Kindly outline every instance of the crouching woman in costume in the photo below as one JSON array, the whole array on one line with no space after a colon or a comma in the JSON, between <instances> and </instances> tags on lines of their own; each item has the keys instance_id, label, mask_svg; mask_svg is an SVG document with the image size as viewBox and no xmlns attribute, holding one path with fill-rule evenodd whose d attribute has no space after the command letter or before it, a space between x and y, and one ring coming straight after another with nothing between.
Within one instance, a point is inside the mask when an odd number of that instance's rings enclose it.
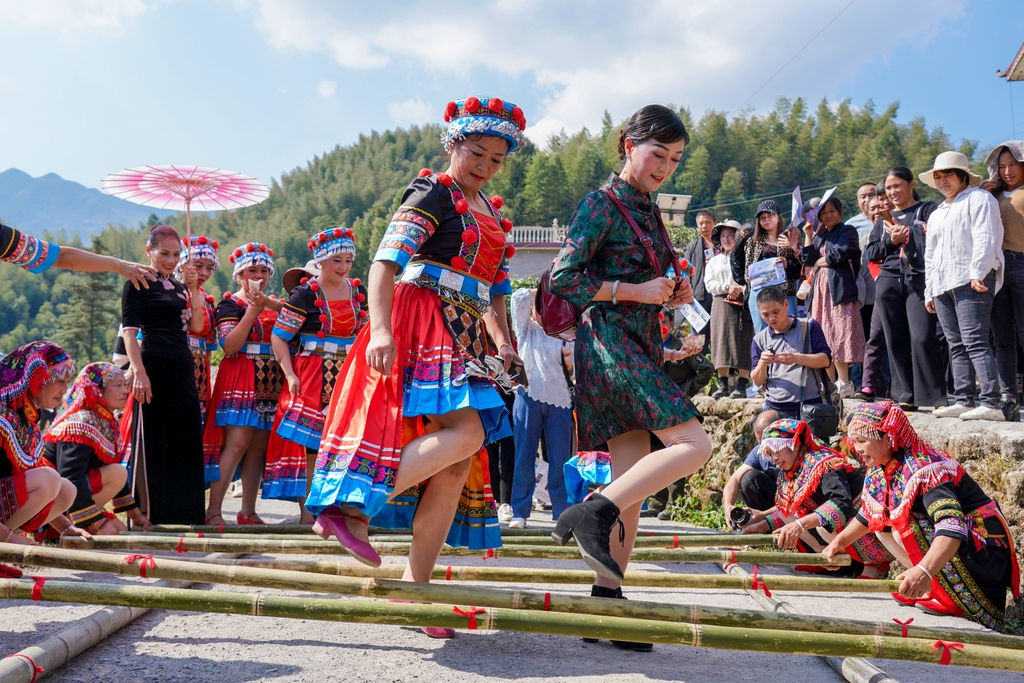
<instances>
[{"instance_id":1,"label":"crouching woman in costume","mask_svg":"<svg viewBox=\"0 0 1024 683\"><path fill-rule=\"evenodd\" d=\"M219 367L204 432L204 455L209 466L215 459L219 466L219 478L211 483L206 524L224 524L221 510L224 496L237 468L241 462L242 506L235 519L239 525L264 524L255 511L256 500L264 469L268 442L283 380L280 368L271 348L271 332L283 302L263 293L274 271L273 251L262 243L249 243L234 250L230 258L233 268L233 279L241 287L237 293L226 292L216 311L217 332L225 357Z\"/></svg>"},{"instance_id":2,"label":"crouching woman in costume","mask_svg":"<svg viewBox=\"0 0 1024 683\"><path fill-rule=\"evenodd\" d=\"M523 140L525 119L520 108L495 98L481 100L473 97L448 104L444 118L450 123L443 140L451 163L449 173L421 172L408 189L380 244L369 274L370 325L359 334L347 358L330 404L307 509L319 516L314 528L326 538L332 531L347 551L363 562L377 567L381 560L367 542L367 520L382 526L413 528L413 539L404 579L427 583L443 543L481 548L500 546L500 533L488 483L484 444L511 435L507 410L495 386L512 364L521 365L508 332L504 296L512 291L506 263L515 251L505 241L512 222L500 217L501 198L487 198L481 190ZM450 630L430 629L432 636L451 636ZM399 271L402 282L392 285Z\"/></svg>"},{"instance_id":3,"label":"crouching woman in costume","mask_svg":"<svg viewBox=\"0 0 1024 683\"><path fill-rule=\"evenodd\" d=\"M1020 572L1009 528L995 501L991 500L957 461L922 441L898 405L888 402L861 404L852 415L846 432L858 456L868 466L860 511L847 528L822 552L830 558L862 535L873 531L907 570L896 578L901 582L899 592L892 595L901 603L912 604L926 611L964 617L996 631L1003 631L1007 589L1018 598Z\"/></svg>"},{"instance_id":4,"label":"crouching woman in costume","mask_svg":"<svg viewBox=\"0 0 1024 683\"><path fill-rule=\"evenodd\" d=\"M325 413L349 349L367 317L366 295L359 279L348 279L356 253L353 231L347 228L339 227L317 233L308 243L319 272L315 277L303 279L290 293L273 328L271 344L285 379L275 417L263 480L263 497L296 500L303 506L310 487L324 424ZM313 523L313 517L302 506L300 522L307 524ZM298 344L294 358L289 345L297 340Z\"/></svg>"},{"instance_id":5,"label":"crouching woman in costume","mask_svg":"<svg viewBox=\"0 0 1024 683\"><path fill-rule=\"evenodd\" d=\"M146 531L150 524L134 499L131 488L127 481L127 470L123 464L119 428L114 412L124 408L129 396L124 373L112 363L93 363L82 369L64 403L64 408L44 437L44 459L75 487L77 493L68 513L75 524L96 535L112 535L128 529L113 514L102 509L111 501L114 513L125 512L135 525Z\"/></svg>"},{"instance_id":6,"label":"crouching woman in costume","mask_svg":"<svg viewBox=\"0 0 1024 683\"><path fill-rule=\"evenodd\" d=\"M73 535L91 538L89 533L73 525L63 514L71 505L75 497L75 487L41 461L41 434L38 426L39 410L55 410L60 404L74 371L73 362L60 346L44 341L36 341L17 349L0 360L0 482L0 542L32 543L16 532L33 532L48 523L64 535Z\"/></svg>"},{"instance_id":7,"label":"crouching woman in costume","mask_svg":"<svg viewBox=\"0 0 1024 683\"><path fill-rule=\"evenodd\" d=\"M746 534L772 532L777 535L776 543L780 548L796 549L808 553L820 552L848 526L856 513L864 478L842 454L830 448L812 434L806 422L783 418L771 424L764 431L760 447L762 452L777 465L776 507L764 512L752 511L753 519L741 532ZM888 571L892 557L873 534L868 534L841 547L852 558L850 567L839 571L843 575L853 575L862 578L880 578ZM797 568L817 574L823 570L816 567Z\"/></svg>"}]
</instances>

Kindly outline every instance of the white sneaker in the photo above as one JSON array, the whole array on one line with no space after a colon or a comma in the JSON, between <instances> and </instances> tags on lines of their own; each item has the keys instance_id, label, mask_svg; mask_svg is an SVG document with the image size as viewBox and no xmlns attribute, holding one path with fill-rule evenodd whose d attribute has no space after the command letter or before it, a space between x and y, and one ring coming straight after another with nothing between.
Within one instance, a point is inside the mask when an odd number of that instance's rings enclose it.
<instances>
[{"instance_id":1,"label":"white sneaker","mask_svg":"<svg viewBox=\"0 0 1024 683\"><path fill-rule=\"evenodd\" d=\"M526 519L521 517L513 517L509 523L508 528L513 529L522 529L526 528Z\"/></svg>"},{"instance_id":2,"label":"white sneaker","mask_svg":"<svg viewBox=\"0 0 1024 683\"><path fill-rule=\"evenodd\" d=\"M514 516L512 506L506 503L499 506L497 513L499 522L510 522Z\"/></svg>"},{"instance_id":3,"label":"white sneaker","mask_svg":"<svg viewBox=\"0 0 1024 683\"><path fill-rule=\"evenodd\" d=\"M952 405L935 408L932 413L932 416L936 418L954 418L959 417L973 410L969 407L961 404ZM965 418L968 419L977 419L975 418Z\"/></svg>"},{"instance_id":4,"label":"white sneaker","mask_svg":"<svg viewBox=\"0 0 1024 683\"><path fill-rule=\"evenodd\" d=\"M854 386L852 382L846 382L842 380L838 380L836 385L838 394L840 399L851 398L855 391Z\"/></svg>"},{"instance_id":5,"label":"white sneaker","mask_svg":"<svg viewBox=\"0 0 1024 683\"><path fill-rule=\"evenodd\" d=\"M959 415L961 420L982 420L1002 422L1005 421L1005 416L1001 410L997 408L989 408L980 406Z\"/></svg>"}]
</instances>

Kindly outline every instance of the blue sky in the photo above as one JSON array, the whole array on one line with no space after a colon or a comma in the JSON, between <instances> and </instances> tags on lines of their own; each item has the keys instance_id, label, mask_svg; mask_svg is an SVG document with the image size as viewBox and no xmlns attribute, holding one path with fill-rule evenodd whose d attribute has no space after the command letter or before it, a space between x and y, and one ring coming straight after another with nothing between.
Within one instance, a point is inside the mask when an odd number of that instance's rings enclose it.
<instances>
[{"instance_id":1,"label":"blue sky","mask_svg":"<svg viewBox=\"0 0 1024 683\"><path fill-rule=\"evenodd\" d=\"M522 105L530 121L529 135L541 145L553 132L598 126L604 109L618 121L643 104L659 102L689 106L696 118L709 108L733 113L760 88L746 106L757 113L770 109L779 95L836 102L849 97L857 107L872 98L878 110L899 100L901 121L924 116L929 127L942 126L954 140L973 138L985 148L1014 137L1010 89L1016 110L1016 137L1024 138L1024 86L1008 84L994 73L1007 66L1024 39L1024 5L1018 0L854 0L765 2L758 0L657 0L630 2L503 0L492 2L368 2L261 0L0 0L0 41L5 55L0 81L0 170L14 166L36 176L51 172L96 188L105 174L129 166L172 163L216 166L253 175L265 182L367 132L438 120L447 101L461 96L494 94ZM831 20L831 24L775 78L767 80Z\"/></svg>"}]
</instances>

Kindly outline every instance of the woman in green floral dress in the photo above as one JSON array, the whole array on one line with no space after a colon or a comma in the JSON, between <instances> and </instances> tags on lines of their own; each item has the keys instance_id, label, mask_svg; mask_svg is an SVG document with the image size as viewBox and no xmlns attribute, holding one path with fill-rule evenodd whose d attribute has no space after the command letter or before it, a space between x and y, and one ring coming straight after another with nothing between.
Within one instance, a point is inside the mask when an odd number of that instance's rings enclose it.
<instances>
[{"instance_id":1,"label":"woman in green floral dress","mask_svg":"<svg viewBox=\"0 0 1024 683\"><path fill-rule=\"evenodd\" d=\"M613 481L600 493L562 513L553 536L560 544L575 536L584 558L597 573L594 595L621 597L621 582L635 539L641 505L647 496L701 468L711 455L711 446L693 403L664 372L658 313L662 305L676 306L694 300L688 279L665 277L674 260L651 195L677 167L689 134L673 110L653 104L636 112L620 134L619 154L625 163L620 175L612 175L603 187L582 199L552 270L551 290L582 310L575 346L579 448L583 450L603 450L605 442L612 459ZM657 268L609 193L623 204L652 245L658 261ZM665 447L651 454L649 431L659 437ZM616 521L623 525L613 543L609 538Z\"/></svg>"}]
</instances>

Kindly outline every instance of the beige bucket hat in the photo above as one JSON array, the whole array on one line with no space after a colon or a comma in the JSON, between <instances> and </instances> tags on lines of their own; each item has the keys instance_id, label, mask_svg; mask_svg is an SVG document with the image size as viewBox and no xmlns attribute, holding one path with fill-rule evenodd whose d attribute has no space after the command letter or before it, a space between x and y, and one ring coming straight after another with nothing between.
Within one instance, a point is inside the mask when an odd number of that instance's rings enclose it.
<instances>
[{"instance_id":1,"label":"beige bucket hat","mask_svg":"<svg viewBox=\"0 0 1024 683\"><path fill-rule=\"evenodd\" d=\"M304 266L289 269L284 274L282 278L282 283L286 291L290 293L293 289L299 285L302 278L306 277L311 278L318 276L320 272L319 264L313 260L309 260Z\"/></svg>"},{"instance_id":2,"label":"beige bucket hat","mask_svg":"<svg viewBox=\"0 0 1024 683\"><path fill-rule=\"evenodd\" d=\"M924 172L919 175L919 179L929 187L936 188L933 176L934 171L946 171L956 169L962 170L969 175L969 186L977 186L982 180L982 176L974 173L970 170L968 158L963 153L952 151L940 153L936 158L932 169Z\"/></svg>"}]
</instances>

